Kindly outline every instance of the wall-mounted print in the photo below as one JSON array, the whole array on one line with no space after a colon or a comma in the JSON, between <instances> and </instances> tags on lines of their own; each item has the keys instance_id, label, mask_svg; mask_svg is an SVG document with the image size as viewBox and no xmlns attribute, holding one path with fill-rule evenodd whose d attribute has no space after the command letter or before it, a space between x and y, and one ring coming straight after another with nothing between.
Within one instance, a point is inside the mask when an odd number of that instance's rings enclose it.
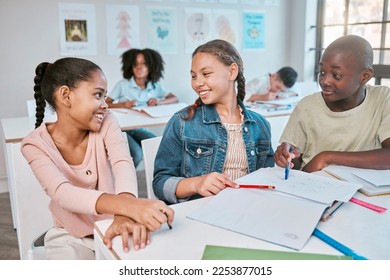
<instances>
[{"instance_id":1,"label":"wall-mounted print","mask_svg":"<svg viewBox=\"0 0 390 280\"><path fill-rule=\"evenodd\" d=\"M243 41L242 39L243 45L243 50L257 50L265 48L265 12L257 12L251 11L249 12L243 12L243 28L242 33Z\"/></svg>"},{"instance_id":2,"label":"wall-mounted print","mask_svg":"<svg viewBox=\"0 0 390 280\"><path fill-rule=\"evenodd\" d=\"M163 53L177 53L177 8L148 7L147 10L147 14L146 18L147 22L147 45L148 47L159 51Z\"/></svg>"},{"instance_id":3,"label":"wall-mounted print","mask_svg":"<svg viewBox=\"0 0 390 280\"><path fill-rule=\"evenodd\" d=\"M58 7L59 11L59 29L60 39L61 55L67 56L97 55L96 44L96 31L95 10L94 5L90 4L59 3Z\"/></svg>"},{"instance_id":4,"label":"wall-mounted print","mask_svg":"<svg viewBox=\"0 0 390 280\"><path fill-rule=\"evenodd\" d=\"M140 48L140 37L139 32L140 28L139 19L139 10L138 6L124 5L107 5L106 8L107 30L107 47L109 55L120 55L125 51L132 48Z\"/></svg>"},{"instance_id":5,"label":"wall-mounted print","mask_svg":"<svg viewBox=\"0 0 390 280\"><path fill-rule=\"evenodd\" d=\"M213 12L213 38L222 39L231 43L238 49L239 37L238 39L239 21L239 15L237 11L232 9L214 9Z\"/></svg>"},{"instance_id":6,"label":"wall-mounted print","mask_svg":"<svg viewBox=\"0 0 390 280\"><path fill-rule=\"evenodd\" d=\"M185 8L185 22L184 26L185 40L185 45L186 53L190 53L194 51L196 47L208 41L212 38L211 26L211 9L207 9Z\"/></svg>"}]
</instances>

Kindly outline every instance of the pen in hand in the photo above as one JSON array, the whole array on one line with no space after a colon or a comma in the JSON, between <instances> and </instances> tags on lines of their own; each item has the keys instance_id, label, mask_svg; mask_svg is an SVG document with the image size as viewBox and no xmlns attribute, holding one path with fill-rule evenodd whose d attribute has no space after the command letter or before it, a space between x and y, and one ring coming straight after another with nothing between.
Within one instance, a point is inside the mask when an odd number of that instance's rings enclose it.
<instances>
[{"instance_id":1,"label":"pen in hand","mask_svg":"<svg viewBox=\"0 0 390 280\"><path fill-rule=\"evenodd\" d=\"M290 168L290 161L289 161L286 166L285 169L285 180L287 180L289 176ZM291 153L293 151L293 147L290 147L289 149L289 153Z\"/></svg>"},{"instance_id":2,"label":"pen in hand","mask_svg":"<svg viewBox=\"0 0 390 280\"><path fill-rule=\"evenodd\" d=\"M160 212L164 214L167 218L168 220L168 216L166 212L162 209L160 209ZM172 224L171 226L167 220L167 224L170 230L172 229Z\"/></svg>"}]
</instances>

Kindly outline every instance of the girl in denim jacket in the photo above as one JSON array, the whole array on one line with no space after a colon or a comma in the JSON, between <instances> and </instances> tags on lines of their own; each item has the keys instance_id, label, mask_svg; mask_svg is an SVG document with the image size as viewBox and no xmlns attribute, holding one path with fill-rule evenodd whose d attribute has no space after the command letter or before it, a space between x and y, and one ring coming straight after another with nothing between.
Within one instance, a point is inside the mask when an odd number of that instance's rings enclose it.
<instances>
[{"instance_id":1,"label":"girl in denim jacket","mask_svg":"<svg viewBox=\"0 0 390 280\"><path fill-rule=\"evenodd\" d=\"M223 40L212 40L198 47L192 55L191 78L192 87L199 97L194 104L176 113L170 120L165 129L159 149L156 156L153 185L154 191L157 197L169 203L176 203L193 199L217 194L226 187L238 187L234 180L260 168L274 166L273 153L269 123L259 114L245 109L243 102L245 95L245 79L243 75L243 61L234 46Z\"/></svg>"}]
</instances>

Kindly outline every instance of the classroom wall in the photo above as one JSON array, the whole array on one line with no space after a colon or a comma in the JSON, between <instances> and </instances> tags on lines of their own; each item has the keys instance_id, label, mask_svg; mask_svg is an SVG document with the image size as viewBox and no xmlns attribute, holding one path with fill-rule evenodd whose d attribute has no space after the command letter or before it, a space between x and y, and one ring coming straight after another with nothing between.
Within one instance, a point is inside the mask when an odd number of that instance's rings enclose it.
<instances>
[{"instance_id":1,"label":"classroom wall","mask_svg":"<svg viewBox=\"0 0 390 280\"><path fill-rule=\"evenodd\" d=\"M119 4L138 5L140 9L140 26L145 26L143 15L147 6L155 7L161 5L177 8L178 22L178 42L176 54L162 54L165 61L165 77L162 84L185 102L192 103L196 97L190 86L190 77L189 73L191 58L191 54L184 52L184 36L180 29L180 19L184 18L184 8L189 7L236 9L240 12L253 9L266 12L266 20L265 49L257 51L244 51L238 48L244 61L246 79L250 79L256 76L275 71L284 65L290 65L298 70L300 80L312 80L310 64L311 55L308 51L308 45L314 40L313 33L308 26L315 23L316 8L312 1L300 0L258 0L256 6L251 5L223 4L216 0L211 3L202 3L190 0L186 2L169 0L155 1L128 0L124 1L96 0L72 1L36 0L32 1L14 0L0 0L0 25L2 29L0 49L0 81L1 89L0 118L7 118L23 116L27 115L26 101L33 98L33 84L34 72L36 65L43 61L53 62L60 57L60 48L58 18L58 3L76 2L81 3L91 3L95 5L97 36L97 56L84 56L100 65L107 77L109 90L122 78L120 69L121 65L119 56L107 55L106 26L106 4ZM0 157L0 188L6 177L3 142L1 140ZM141 47L146 47L146 34L141 32ZM4 137L1 129L0 138Z\"/></svg>"}]
</instances>

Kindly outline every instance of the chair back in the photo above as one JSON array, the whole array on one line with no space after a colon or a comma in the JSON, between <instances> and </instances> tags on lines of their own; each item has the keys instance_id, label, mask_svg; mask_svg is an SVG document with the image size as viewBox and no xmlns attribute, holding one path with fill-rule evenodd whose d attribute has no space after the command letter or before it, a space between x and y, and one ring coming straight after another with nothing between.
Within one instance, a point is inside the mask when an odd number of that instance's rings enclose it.
<instances>
[{"instance_id":1,"label":"chair back","mask_svg":"<svg viewBox=\"0 0 390 280\"><path fill-rule=\"evenodd\" d=\"M46 102L45 112L44 121L55 121L57 118L56 112L51 109L50 105ZM34 117L36 113L36 103L35 99L31 99L26 101L27 107L27 112L29 117Z\"/></svg>"},{"instance_id":2,"label":"chair back","mask_svg":"<svg viewBox=\"0 0 390 280\"><path fill-rule=\"evenodd\" d=\"M19 250L21 259L29 259L36 255L34 251L34 243L36 239L53 226L52 216L48 207L50 199L44 191L32 171L30 167L20 150L20 143L16 143L12 145L12 153L14 165L15 180L14 184L15 188L14 191L15 197L16 228Z\"/></svg>"},{"instance_id":3,"label":"chair back","mask_svg":"<svg viewBox=\"0 0 390 280\"><path fill-rule=\"evenodd\" d=\"M162 138L162 136L157 136L159 137L155 137L143 140L141 142L142 147L144 164L145 172L146 185L147 193L147 197L151 199L158 199L155 195L153 189L152 182L153 184L154 163L156 155Z\"/></svg>"}]
</instances>

